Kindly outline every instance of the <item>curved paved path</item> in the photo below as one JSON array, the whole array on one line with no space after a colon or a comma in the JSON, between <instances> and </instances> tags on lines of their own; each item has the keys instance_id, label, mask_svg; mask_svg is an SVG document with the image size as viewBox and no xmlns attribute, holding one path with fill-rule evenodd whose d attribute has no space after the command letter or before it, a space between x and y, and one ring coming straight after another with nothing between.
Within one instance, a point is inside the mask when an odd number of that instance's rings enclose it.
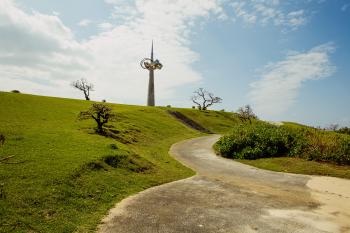
<instances>
[{"instance_id":1,"label":"curved paved path","mask_svg":"<svg viewBox=\"0 0 350 233\"><path fill-rule=\"evenodd\" d=\"M99 228L99 232L104 233L214 233L287 232L295 233L332 232L350 232L350 181L341 179L317 177L272 172L258 169L216 156L211 147L220 136L214 135L184 141L173 145L170 152L176 159L197 172L196 176L184 180L178 181L152 188L124 200L117 205L102 222Z\"/></svg>"}]
</instances>

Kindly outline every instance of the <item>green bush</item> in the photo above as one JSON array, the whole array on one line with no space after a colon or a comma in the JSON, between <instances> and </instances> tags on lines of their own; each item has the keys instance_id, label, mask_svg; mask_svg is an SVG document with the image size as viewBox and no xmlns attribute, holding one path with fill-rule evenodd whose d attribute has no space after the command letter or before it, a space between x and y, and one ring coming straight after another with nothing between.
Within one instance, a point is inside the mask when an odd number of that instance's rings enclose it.
<instances>
[{"instance_id":1,"label":"green bush","mask_svg":"<svg viewBox=\"0 0 350 233\"><path fill-rule=\"evenodd\" d=\"M308 147L303 151L303 157L309 160L313 160L327 162L334 162L338 164L350 164L350 137L346 135L342 135L337 133L322 131L314 130L310 131L306 137L308 143Z\"/></svg>"},{"instance_id":2,"label":"green bush","mask_svg":"<svg viewBox=\"0 0 350 233\"><path fill-rule=\"evenodd\" d=\"M343 127L337 130L336 131L336 132L344 134L350 135L350 128L348 127Z\"/></svg>"},{"instance_id":3,"label":"green bush","mask_svg":"<svg viewBox=\"0 0 350 233\"><path fill-rule=\"evenodd\" d=\"M328 132L305 127L287 126L276 126L264 123L256 123L254 124L241 124L235 126L230 134L222 137L214 146L215 150L220 154L225 157L237 159L254 159L285 156L294 157L299 157L310 160L329 162L333 162L339 164L350 164L350 136L332 132Z\"/></svg>"},{"instance_id":4,"label":"green bush","mask_svg":"<svg viewBox=\"0 0 350 233\"><path fill-rule=\"evenodd\" d=\"M256 124L242 124L235 126L230 134L223 137L216 143L215 148L220 154L226 157L231 157L237 159L253 159L282 156L290 152L297 153L296 149L300 147L296 146L297 143L293 134L284 128L262 123Z\"/></svg>"}]
</instances>

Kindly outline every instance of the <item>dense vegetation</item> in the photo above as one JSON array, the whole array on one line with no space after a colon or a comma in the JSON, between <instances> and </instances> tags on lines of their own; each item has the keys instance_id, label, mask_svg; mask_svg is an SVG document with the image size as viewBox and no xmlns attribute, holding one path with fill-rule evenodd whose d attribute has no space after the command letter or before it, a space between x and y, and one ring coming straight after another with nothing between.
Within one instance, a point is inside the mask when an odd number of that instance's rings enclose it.
<instances>
[{"instance_id":1,"label":"dense vegetation","mask_svg":"<svg viewBox=\"0 0 350 233\"><path fill-rule=\"evenodd\" d=\"M93 102L86 101L0 92L0 133L7 138L0 150L0 158L12 156L8 163L0 163L0 232L94 232L99 221L115 203L132 194L153 186L191 176L193 172L176 161L168 153L169 147L174 143L184 139L205 135L186 126L167 112L168 108L108 104L117 115L116 121L105 124L109 132L113 132L113 137L102 136L95 133L96 124L93 119L85 121L78 121L77 117L80 112L89 108ZM215 133L226 133L236 120L232 113L226 113L185 109L175 109Z\"/></svg>"},{"instance_id":2,"label":"dense vegetation","mask_svg":"<svg viewBox=\"0 0 350 233\"><path fill-rule=\"evenodd\" d=\"M348 127L343 127L337 130L336 131L336 132L344 134L346 134L350 135L350 128Z\"/></svg>"},{"instance_id":3,"label":"dense vegetation","mask_svg":"<svg viewBox=\"0 0 350 233\"><path fill-rule=\"evenodd\" d=\"M270 124L259 122L252 124L240 124L234 125L231 133L221 138L214 146L217 152L226 157L237 159L255 159L286 156L289 157L297 157L315 161L330 162L342 165L350 165L350 136L342 134L315 129L294 124L287 124L283 126L275 126Z\"/></svg>"}]
</instances>

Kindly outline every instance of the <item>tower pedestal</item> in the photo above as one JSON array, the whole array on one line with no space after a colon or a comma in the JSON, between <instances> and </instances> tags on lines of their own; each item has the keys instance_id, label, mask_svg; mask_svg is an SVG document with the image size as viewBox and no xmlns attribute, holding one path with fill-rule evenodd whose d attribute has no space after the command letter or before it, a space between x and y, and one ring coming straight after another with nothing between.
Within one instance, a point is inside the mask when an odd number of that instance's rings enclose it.
<instances>
[{"instance_id":1,"label":"tower pedestal","mask_svg":"<svg viewBox=\"0 0 350 233\"><path fill-rule=\"evenodd\" d=\"M150 106L155 106L155 96L154 79L154 70L150 70L149 73L149 77L148 94L147 105Z\"/></svg>"}]
</instances>

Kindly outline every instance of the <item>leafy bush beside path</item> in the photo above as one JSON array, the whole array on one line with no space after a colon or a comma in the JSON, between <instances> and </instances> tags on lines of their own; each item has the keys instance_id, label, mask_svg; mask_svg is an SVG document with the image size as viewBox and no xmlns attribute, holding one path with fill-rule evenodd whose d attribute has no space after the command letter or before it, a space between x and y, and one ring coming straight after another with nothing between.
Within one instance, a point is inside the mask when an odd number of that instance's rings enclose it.
<instances>
[{"instance_id":1,"label":"leafy bush beside path","mask_svg":"<svg viewBox=\"0 0 350 233\"><path fill-rule=\"evenodd\" d=\"M302 126L291 125L277 126L262 122L258 122L253 124L240 124L233 126L231 133L222 137L214 146L215 150L220 154L225 157L237 159L254 159L287 156L290 157L298 157L310 160L326 162L348 165L350 164L350 136L333 132L329 132Z\"/></svg>"}]
</instances>

